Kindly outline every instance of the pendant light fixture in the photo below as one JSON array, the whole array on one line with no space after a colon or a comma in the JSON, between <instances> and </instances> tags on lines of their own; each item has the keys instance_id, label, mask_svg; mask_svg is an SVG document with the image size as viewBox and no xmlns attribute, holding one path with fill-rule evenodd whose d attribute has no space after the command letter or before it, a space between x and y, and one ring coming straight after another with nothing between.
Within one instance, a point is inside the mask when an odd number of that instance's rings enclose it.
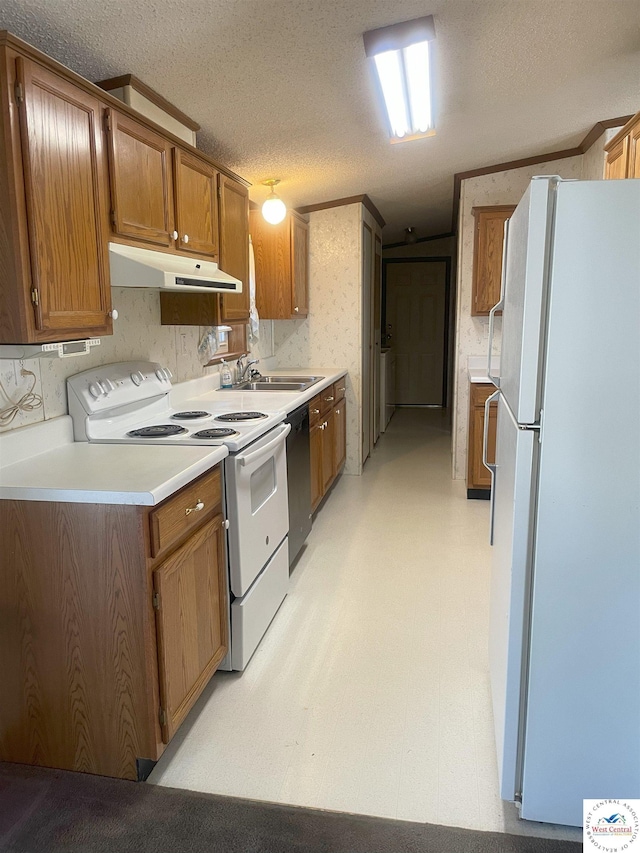
<instances>
[{"instance_id":1,"label":"pendant light fixture","mask_svg":"<svg viewBox=\"0 0 640 853\"><path fill-rule=\"evenodd\" d=\"M275 192L275 186L280 183L280 179L270 179L261 183L271 188L271 192L265 201L262 206L262 214L264 219L271 224L277 224L283 221L286 214L286 207L284 203Z\"/></svg>"}]
</instances>

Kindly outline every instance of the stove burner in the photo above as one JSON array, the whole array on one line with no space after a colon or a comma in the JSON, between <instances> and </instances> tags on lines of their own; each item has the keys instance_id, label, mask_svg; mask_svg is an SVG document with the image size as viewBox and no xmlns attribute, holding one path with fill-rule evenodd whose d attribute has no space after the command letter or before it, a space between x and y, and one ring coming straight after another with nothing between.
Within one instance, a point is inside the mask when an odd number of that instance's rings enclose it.
<instances>
[{"instance_id":1,"label":"stove burner","mask_svg":"<svg viewBox=\"0 0 640 853\"><path fill-rule=\"evenodd\" d=\"M203 439L213 439L229 437L238 435L237 431L231 428L210 428L194 433L192 437Z\"/></svg>"},{"instance_id":2,"label":"stove burner","mask_svg":"<svg viewBox=\"0 0 640 853\"><path fill-rule=\"evenodd\" d=\"M259 419L268 417L266 414L259 412L253 412L238 412L223 414L216 417L216 420L225 422L230 421L241 421Z\"/></svg>"},{"instance_id":3,"label":"stove burner","mask_svg":"<svg viewBox=\"0 0 640 853\"><path fill-rule=\"evenodd\" d=\"M201 418L210 417L210 413L206 411L202 410L196 410L190 411L178 412L172 415L172 418L178 420L192 420Z\"/></svg>"},{"instance_id":4,"label":"stove burner","mask_svg":"<svg viewBox=\"0 0 640 853\"><path fill-rule=\"evenodd\" d=\"M163 424L161 425L155 425L133 430L127 433L129 437L157 438L182 434L187 432L186 428L173 424Z\"/></svg>"}]
</instances>

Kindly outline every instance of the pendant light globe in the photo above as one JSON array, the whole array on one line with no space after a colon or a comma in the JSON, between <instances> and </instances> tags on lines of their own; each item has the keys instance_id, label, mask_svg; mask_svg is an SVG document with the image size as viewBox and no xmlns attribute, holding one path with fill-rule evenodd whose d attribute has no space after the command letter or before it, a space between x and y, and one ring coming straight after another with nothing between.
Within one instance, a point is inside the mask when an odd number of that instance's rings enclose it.
<instances>
[{"instance_id":1,"label":"pendant light globe","mask_svg":"<svg viewBox=\"0 0 640 853\"><path fill-rule=\"evenodd\" d=\"M279 224L285 218L286 212L286 206L276 193L274 187L280 182L277 178L262 182L264 185L271 187L271 192L265 201L262 206L262 214L264 219L271 224Z\"/></svg>"}]
</instances>

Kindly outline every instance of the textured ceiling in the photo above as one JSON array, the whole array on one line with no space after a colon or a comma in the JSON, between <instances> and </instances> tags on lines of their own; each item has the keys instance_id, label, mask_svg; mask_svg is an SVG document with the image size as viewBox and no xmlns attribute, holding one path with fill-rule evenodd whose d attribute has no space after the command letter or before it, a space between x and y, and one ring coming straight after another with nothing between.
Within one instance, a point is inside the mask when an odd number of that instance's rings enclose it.
<instances>
[{"instance_id":1,"label":"textured ceiling","mask_svg":"<svg viewBox=\"0 0 640 853\"><path fill-rule=\"evenodd\" d=\"M259 202L267 195L260 182L270 177L281 178L280 194L289 206L306 205L367 192L388 222L384 242L395 241L410 224L423 236L449 231L454 172L576 145L596 121L640 110L640 0L351 0L0 0L0 24L93 81L132 72L201 124L198 145L255 184L250 197ZM362 43L363 31L433 13L437 37L437 136L390 146Z\"/></svg>"}]
</instances>

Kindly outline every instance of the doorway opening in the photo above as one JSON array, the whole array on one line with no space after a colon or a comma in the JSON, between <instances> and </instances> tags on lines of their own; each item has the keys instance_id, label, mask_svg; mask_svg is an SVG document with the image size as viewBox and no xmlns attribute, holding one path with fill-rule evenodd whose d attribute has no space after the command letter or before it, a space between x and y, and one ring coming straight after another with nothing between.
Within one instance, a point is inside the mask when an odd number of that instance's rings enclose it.
<instances>
[{"instance_id":1,"label":"doorway opening","mask_svg":"<svg viewBox=\"0 0 640 853\"><path fill-rule=\"evenodd\" d=\"M447 408L449 401L451 289L451 258L447 256L393 258L383 259L382 294L382 346L392 348L395 353L395 406L400 407L428 407Z\"/></svg>"}]
</instances>

